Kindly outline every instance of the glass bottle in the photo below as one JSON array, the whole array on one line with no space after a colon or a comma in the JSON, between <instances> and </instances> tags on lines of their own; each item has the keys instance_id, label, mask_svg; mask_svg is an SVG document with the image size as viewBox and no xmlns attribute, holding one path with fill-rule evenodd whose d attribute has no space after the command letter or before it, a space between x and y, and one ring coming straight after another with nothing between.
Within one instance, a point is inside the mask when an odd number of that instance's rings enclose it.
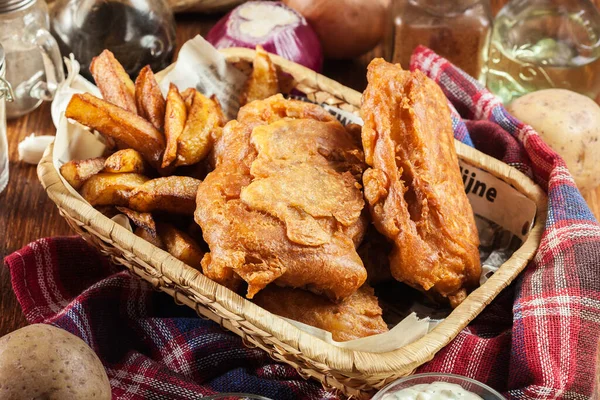
<instances>
[{"instance_id":1,"label":"glass bottle","mask_svg":"<svg viewBox=\"0 0 600 400\"><path fill-rule=\"evenodd\" d=\"M2 45L0 45L0 193L6 188L9 177L9 158L7 138L6 125L5 102L12 102L14 96L10 84L4 79L5 75L5 54Z\"/></svg>"},{"instance_id":2,"label":"glass bottle","mask_svg":"<svg viewBox=\"0 0 600 400\"><path fill-rule=\"evenodd\" d=\"M470 75L484 83L486 60L492 24L491 12L488 0L395 0L393 6L393 28L392 61L401 64L404 68L408 68L412 52L419 45L425 45L461 68Z\"/></svg>"},{"instance_id":3,"label":"glass bottle","mask_svg":"<svg viewBox=\"0 0 600 400\"><path fill-rule=\"evenodd\" d=\"M6 105L7 118L15 118L25 114L36 108L44 100L51 100L60 83L64 80L63 65L59 49L55 40L49 32L49 23L48 8L44 0L8 0L0 2L0 41L4 47L6 68L6 79L12 86L15 95L14 102Z\"/></svg>"},{"instance_id":4,"label":"glass bottle","mask_svg":"<svg viewBox=\"0 0 600 400\"><path fill-rule=\"evenodd\" d=\"M532 91L550 88L564 88L583 94L595 99L600 94L600 14L594 4L588 0L511 0L501 9L496 18L490 47L487 83L490 90L502 99L506 105L514 99Z\"/></svg>"},{"instance_id":5,"label":"glass bottle","mask_svg":"<svg viewBox=\"0 0 600 400\"><path fill-rule=\"evenodd\" d=\"M130 76L135 77L144 66L149 64L156 73L171 63L175 47L175 24L172 10L166 0L58 0L51 11L51 28L64 56L72 53L81 65L81 74L91 79L89 68L92 58L98 55L105 49L111 50Z\"/></svg>"}]
</instances>

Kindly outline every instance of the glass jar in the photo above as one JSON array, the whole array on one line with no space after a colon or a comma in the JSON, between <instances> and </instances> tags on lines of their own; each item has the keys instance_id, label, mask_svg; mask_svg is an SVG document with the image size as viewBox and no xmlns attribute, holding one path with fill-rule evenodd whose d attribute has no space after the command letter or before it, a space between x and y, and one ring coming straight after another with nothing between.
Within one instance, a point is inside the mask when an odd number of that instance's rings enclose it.
<instances>
[{"instance_id":1,"label":"glass jar","mask_svg":"<svg viewBox=\"0 0 600 400\"><path fill-rule=\"evenodd\" d=\"M92 59L106 49L111 50L130 76L135 77L144 66L149 64L156 73L170 64L175 48L175 24L172 11L166 0L57 0L52 10L52 30L64 55L72 53L81 65L81 74L91 79L89 68Z\"/></svg>"},{"instance_id":2,"label":"glass jar","mask_svg":"<svg viewBox=\"0 0 600 400\"><path fill-rule=\"evenodd\" d=\"M12 86L15 95L14 102L7 105L6 109L8 118L14 118L25 114L36 108L44 100L51 100L58 86L64 79L62 59L56 42L48 30L49 26L48 8L44 0L9 0L0 2L0 42L4 45L6 70L6 79Z\"/></svg>"},{"instance_id":3,"label":"glass jar","mask_svg":"<svg viewBox=\"0 0 600 400\"><path fill-rule=\"evenodd\" d=\"M396 0L393 4L392 12L393 20L392 61L401 64L404 68L408 68L411 56L415 48L419 45L426 46L447 59L481 82L485 84L485 68L492 23L489 1L469 0Z\"/></svg>"},{"instance_id":4,"label":"glass jar","mask_svg":"<svg viewBox=\"0 0 600 400\"><path fill-rule=\"evenodd\" d=\"M550 88L559 88L568 89L596 99L600 93L600 12L590 0L511 0L501 9L496 18L490 47L487 82L490 90L498 96L506 104L516 98L533 91Z\"/></svg>"},{"instance_id":5,"label":"glass jar","mask_svg":"<svg viewBox=\"0 0 600 400\"><path fill-rule=\"evenodd\" d=\"M2 45L0 45L0 193L6 188L9 177L9 158L6 125L5 102L9 102L13 101L13 93L10 84L5 79L5 54Z\"/></svg>"}]
</instances>

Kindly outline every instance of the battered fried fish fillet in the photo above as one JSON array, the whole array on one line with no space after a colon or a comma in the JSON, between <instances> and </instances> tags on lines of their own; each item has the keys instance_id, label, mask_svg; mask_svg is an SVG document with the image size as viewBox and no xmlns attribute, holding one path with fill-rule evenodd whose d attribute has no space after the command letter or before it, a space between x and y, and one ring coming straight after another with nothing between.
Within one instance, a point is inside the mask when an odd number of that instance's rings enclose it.
<instances>
[{"instance_id":1,"label":"battered fried fish fillet","mask_svg":"<svg viewBox=\"0 0 600 400\"><path fill-rule=\"evenodd\" d=\"M375 225L380 232L394 243L394 247L390 256L390 267L393 276L398 280L430 293L433 297L444 296L454 308L463 301L469 289L477 285L481 270L478 249L479 240L472 210L465 193L459 170L458 161L454 145L450 113L446 99L438 85L418 71L412 73L381 59L374 59L368 67L368 86L364 93L361 112L364 123L362 138L366 161L372 168L366 171L363 177L364 191Z\"/></svg>"},{"instance_id":2,"label":"battered fried fish fillet","mask_svg":"<svg viewBox=\"0 0 600 400\"><path fill-rule=\"evenodd\" d=\"M271 285L256 295L253 302L268 311L283 317L291 319L331 332L334 340L339 341L347 341L382 333L387 332L388 328L382 317L382 311L371 287L365 285L349 297L339 303L335 303L324 297L299 289L290 289Z\"/></svg>"},{"instance_id":3,"label":"battered fried fish fillet","mask_svg":"<svg viewBox=\"0 0 600 400\"><path fill-rule=\"evenodd\" d=\"M228 123L215 147L215 170L208 174L198 189L195 219L200 226L210 250L202 262L204 273L210 278L235 290L244 279L248 284L247 296L251 298L268 284L276 280L279 285L305 288L337 300L350 296L365 282L366 271L355 249L362 239L366 226L363 213L364 201L357 178L363 169L363 154L355 140L335 119L319 106L297 101L289 101L279 95L245 105L238 114L238 120Z\"/></svg>"}]
</instances>

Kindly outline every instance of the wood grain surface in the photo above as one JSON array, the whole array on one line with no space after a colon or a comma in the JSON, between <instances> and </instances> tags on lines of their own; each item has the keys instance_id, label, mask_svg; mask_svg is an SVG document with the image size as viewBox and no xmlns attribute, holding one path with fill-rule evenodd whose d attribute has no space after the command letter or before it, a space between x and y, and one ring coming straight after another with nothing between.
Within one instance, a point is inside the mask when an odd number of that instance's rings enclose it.
<instances>
[{"instance_id":1,"label":"wood grain surface","mask_svg":"<svg viewBox=\"0 0 600 400\"><path fill-rule=\"evenodd\" d=\"M63 235L71 235L72 233L52 202L48 199L37 178L35 166L28 165L18 161L17 145L23 138L32 133L39 135L53 135L55 131L51 121L49 104L47 103L28 115L8 123L8 135L10 158L10 179L7 189L0 194L0 258L18 250L30 242L40 238ZM382 52L379 47L357 59L350 61L325 61L323 74L361 92L366 85L365 71L368 63L374 56L380 56ZM0 336L24 326L26 322L11 287L9 274L6 268L0 266ZM177 16L177 43L181 44L198 34L206 34L210 28L222 15L183 14ZM584 196L597 218L600 214L600 188ZM497 11L506 0L492 0L492 8Z\"/></svg>"}]
</instances>

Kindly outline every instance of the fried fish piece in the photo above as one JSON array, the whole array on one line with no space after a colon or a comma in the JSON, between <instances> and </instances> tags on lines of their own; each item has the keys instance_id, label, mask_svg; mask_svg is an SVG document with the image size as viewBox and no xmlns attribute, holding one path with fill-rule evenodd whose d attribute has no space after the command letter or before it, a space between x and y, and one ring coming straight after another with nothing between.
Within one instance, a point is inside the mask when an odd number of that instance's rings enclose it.
<instances>
[{"instance_id":1,"label":"fried fish piece","mask_svg":"<svg viewBox=\"0 0 600 400\"><path fill-rule=\"evenodd\" d=\"M334 341L347 341L382 333L387 332L388 328L382 317L382 310L372 288L364 284L360 289L339 303L333 302L326 298L304 290L298 289L283 288L275 285L271 285L256 295L253 301L262 308L277 315L287 318L331 332Z\"/></svg>"},{"instance_id":2,"label":"fried fish piece","mask_svg":"<svg viewBox=\"0 0 600 400\"><path fill-rule=\"evenodd\" d=\"M151 165L158 168L161 164L162 154L165 147L164 136L149 122L143 118L88 93L73 95L65 112L65 117L73 119L86 126L116 140L120 146L127 146L140 152Z\"/></svg>"},{"instance_id":3,"label":"fried fish piece","mask_svg":"<svg viewBox=\"0 0 600 400\"><path fill-rule=\"evenodd\" d=\"M253 69L245 84L240 100L240 105L244 105L252 101L265 99L280 92L278 82L277 71L268 54L260 45L256 45L256 54L253 60Z\"/></svg>"},{"instance_id":4,"label":"fried fish piece","mask_svg":"<svg viewBox=\"0 0 600 400\"><path fill-rule=\"evenodd\" d=\"M148 64L140 72L135 82L135 101L138 114L150 122L157 130L162 131L164 127L165 111L166 104L152 70Z\"/></svg>"},{"instance_id":5,"label":"fried fish piece","mask_svg":"<svg viewBox=\"0 0 600 400\"><path fill-rule=\"evenodd\" d=\"M208 277L233 289L238 288L242 278L248 283L249 299L273 280L285 286L306 288L334 299L343 299L355 292L366 280L366 271L355 249L355 239L361 237L366 225L361 214L364 204L359 184L351 171L361 167L363 156L357 144L341 124L319 106L302 102L285 100L280 95L251 103L239 110L238 119L227 124L215 151L216 167L199 186L195 219L200 226L211 251L202 261L203 271Z\"/></svg>"},{"instance_id":6,"label":"fried fish piece","mask_svg":"<svg viewBox=\"0 0 600 400\"><path fill-rule=\"evenodd\" d=\"M381 59L374 59L368 67L368 86L364 93L361 112L364 122L362 138L366 161L372 168L366 171L363 177L364 191L376 228L394 244L390 259L391 272L394 278L433 295L447 298L454 308L467 296L467 291L478 284L481 269L478 248L479 240L472 209L466 196L459 169L449 108L445 97L438 85L419 71L405 71L398 65L390 64Z\"/></svg>"},{"instance_id":7,"label":"fried fish piece","mask_svg":"<svg viewBox=\"0 0 600 400\"><path fill-rule=\"evenodd\" d=\"M133 82L118 60L115 58L113 53L106 49L99 55L93 58L90 67L90 71L102 95L104 100L124 109L132 113L137 113L135 97L135 86Z\"/></svg>"}]
</instances>

